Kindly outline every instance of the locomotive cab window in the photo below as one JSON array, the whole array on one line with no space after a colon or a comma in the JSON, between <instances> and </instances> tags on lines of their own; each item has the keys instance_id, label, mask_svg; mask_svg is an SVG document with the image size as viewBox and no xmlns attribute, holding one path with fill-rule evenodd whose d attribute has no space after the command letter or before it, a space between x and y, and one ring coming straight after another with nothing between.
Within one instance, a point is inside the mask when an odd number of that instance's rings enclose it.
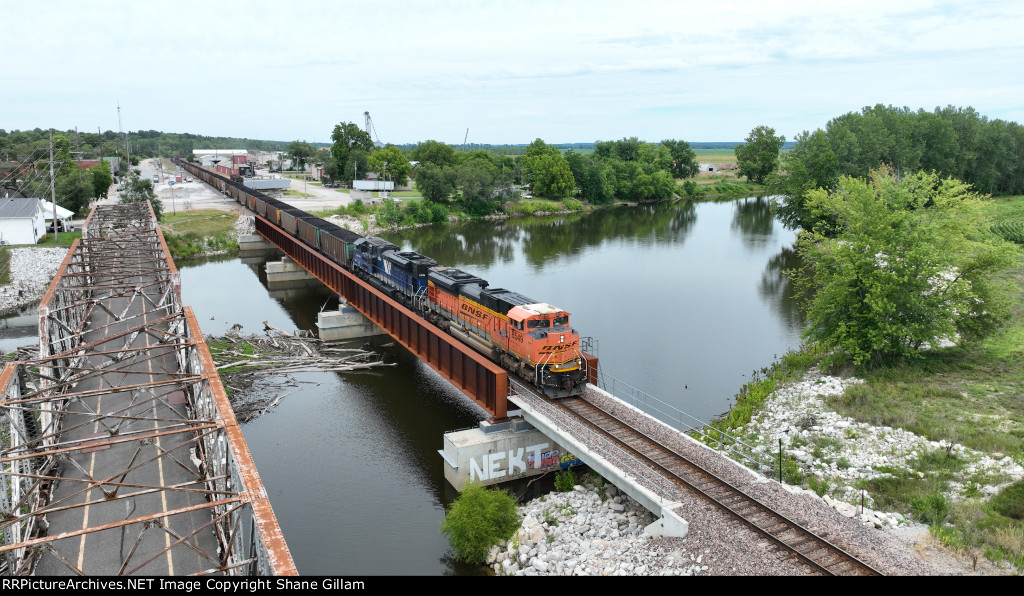
<instances>
[{"instance_id":1,"label":"locomotive cab window","mask_svg":"<svg viewBox=\"0 0 1024 596\"><path fill-rule=\"evenodd\" d=\"M550 326L548 320L544 319L536 319L527 321L527 327L531 329L538 328L547 328Z\"/></svg>"},{"instance_id":2,"label":"locomotive cab window","mask_svg":"<svg viewBox=\"0 0 1024 596\"><path fill-rule=\"evenodd\" d=\"M513 328L520 330L524 330L524 325L522 321L512 320L510 318L510 322Z\"/></svg>"},{"instance_id":3,"label":"locomotive cab window","mask_svg":"<svg viewBox=\"0 0 1024 596\"><path fill-rule=\"evenodd\" d=\"M568 319L569 319L568 315L562 315L555 318L553 322L554 327L566 326L568 323Z\"/></svg>"}]
</instances>

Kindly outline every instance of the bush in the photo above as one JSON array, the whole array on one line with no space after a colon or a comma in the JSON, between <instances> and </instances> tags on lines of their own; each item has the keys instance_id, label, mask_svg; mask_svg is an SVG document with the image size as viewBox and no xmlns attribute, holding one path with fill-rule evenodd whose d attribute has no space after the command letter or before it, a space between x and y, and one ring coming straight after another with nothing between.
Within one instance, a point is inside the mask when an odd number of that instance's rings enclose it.
<instances>
[{"instance_id":1,"label":"bush","mask_svg":"<svg viewBox=\"0 0 1024 596\"><path fill-rule=\"evenodd\" d=\"M446 518L441 527L442 533L446 535L459 558L470 564L485 564L489 549L501 541L511 538L520 525L515 500L504 490L490 490L477 483L469 482L458 498L447 511Z\"/></svg>"},{"instance_id":2,"label":"bush","mask_svg":"<svg viewBox=\"0 0 1024 596\"><path fill-rule=\"evenodd\" d=\"M409 202L406 206L407 213L415 223L430 223L431 214L430 209L425 207L419 202Z\"/></svg>"},{"instance_id":3,"label":"bush","mask_svg":"<svg viewBox=\"0 0 1024 596\"><path fill-rule=\"evenodd\" d=\"M565 209L571 211L577 211L582 210L583 207L581 201L574 199L566 199L564 202Z\"/></svg>"},{"instance_id":4,"label":"bush","mask_svg":"<svg viewBox=\"0 0 1024 596\"><path fill-rule=\"evenodd\" d=\"M943 523L950 512L950 504L943 494L937 491L933 491L925 496L911 499L910 506L922 522L932 526L939 526Z\"/></svg>"},{"instance_id":5,"label":"bush","mask_svg":"<svg viewBox=\"0 0 1024 596\"><path fill-rule=\"evenodd\" d=\"M559 492L568 492L572 491L578 482L577 475L571 469L567 469L556 473L554 483L555 489Z\"/></svg>"},{"instance_id":6,"label":"bush","mask_svg":"<svg viewBox=\"0 0 1024 596\"><path fill-rule=\"evenodd\" d=\"M1017 520L1024 520L1024 481L1019 481L1003 489L991 499L991 504L994 510L1001 515Z\"/></svg>"},{"instance_id":7,"label":"bush","mask_svg":"<svg viewBox=\"0 0 1024 596\"><path fill-rule=\"evenodd\" d=\"M436 203L428 203L429 207L430 219L431 223L444 223L448 221L449 213L448 209L443 205Z\"/></svg>"},{"instance_id":8,"label":"bush","mask_svg":"<svg viewBox=\"0 0 1024 596\"><path fill-rule=\"evenodd\" d=\"M367 212L367 208L361 199L355 199L347 208L348 213L353 216L357 217Z\"/></svg>"},{"instance_id":9,"label":"bush","mask_svg":"<svg viewBox=\"0 0 1024 596\"><path fill-rule=\"evenodd\" d=\"M401 207L393 199L384 199L383 207L376 215L376 224L382 227L392 227L402 225L406 218L406 216Z\"/></svg>"}]
</instances>

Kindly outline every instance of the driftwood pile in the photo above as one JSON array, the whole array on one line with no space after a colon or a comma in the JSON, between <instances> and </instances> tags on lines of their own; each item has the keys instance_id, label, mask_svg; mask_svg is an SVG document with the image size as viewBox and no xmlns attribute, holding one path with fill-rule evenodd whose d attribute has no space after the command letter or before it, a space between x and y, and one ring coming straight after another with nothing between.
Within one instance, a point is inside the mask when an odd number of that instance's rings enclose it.
<instances>
[{"instance_id":1,"label":"driftwood pile","mask_svg":"<svg viewBox=\"0 0 1024 596\"><path fill-rule=\"evenodd\" d=\"M232 406L239 421L247 422L259 416L299 389L301 382L290 376L294 372L357 372L396 364L383 362L379 353L359 348L332 347L306 331L287 332L264 321L264 335L240 335L241 325L235 325L223 336L209 336L207 341L222 347L211 351L223 384L227 388Z\"/></svg>"}]
</instances>

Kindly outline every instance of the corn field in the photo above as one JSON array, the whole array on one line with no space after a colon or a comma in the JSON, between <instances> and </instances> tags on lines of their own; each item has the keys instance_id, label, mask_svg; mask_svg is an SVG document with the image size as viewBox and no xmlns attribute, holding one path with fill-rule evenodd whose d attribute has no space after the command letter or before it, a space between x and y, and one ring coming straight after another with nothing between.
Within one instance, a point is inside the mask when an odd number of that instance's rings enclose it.
<instances>
[{"instance_id":1,"label":"corn field","mask_svg":"<svg viewBox=\"0 0 1024 596\"><path fill-rule=\"evenodd\" d=\"M1024 244L1024 219L1019 219L1000 222L991 227L993 232L1006 240L1019 244Z\"/></svg>"}]
</instances>

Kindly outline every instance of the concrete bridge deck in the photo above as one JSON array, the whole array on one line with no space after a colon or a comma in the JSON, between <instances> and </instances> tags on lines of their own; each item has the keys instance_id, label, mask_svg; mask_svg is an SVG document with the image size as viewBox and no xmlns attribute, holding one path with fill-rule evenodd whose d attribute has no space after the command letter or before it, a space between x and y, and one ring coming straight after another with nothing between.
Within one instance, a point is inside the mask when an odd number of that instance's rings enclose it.
<instances>
[{"instance_id":1,"label":"concrete bridge deck","mask_svg":"<svg viewBox=\"0 0 1024 596\"><path fill-rule=\"evenodd\" d=\"M40 358L6 366L0 376L0 496L6 496L0 503L0 574L83 575L295 574L295 567L223 390L193 313L181 305L179 277L147 204L98 207L87 222L82 240L74 244L40 307Z\"/></svg>"}]
</instances>

